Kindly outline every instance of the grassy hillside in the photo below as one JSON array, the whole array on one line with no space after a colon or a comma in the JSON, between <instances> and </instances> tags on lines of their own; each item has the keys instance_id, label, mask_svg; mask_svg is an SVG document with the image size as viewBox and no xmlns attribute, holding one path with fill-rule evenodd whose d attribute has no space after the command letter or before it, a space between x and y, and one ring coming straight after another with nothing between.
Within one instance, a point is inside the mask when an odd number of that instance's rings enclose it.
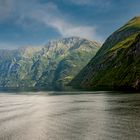
<instances>
[{"instance_id":1,"label":"grassy hillside","mask_svg":"<svg viewBox=\"0 0 140 140\"><path fill-rule=\"evenodd\" d=\"M138 90L140 89L140 45L140 17L135 17L122 27L113 33L105 42L101 48L97 53L96 55L82 71L73 79L71 83L74 87L86 89L90 90L97 89L101 90L110 89L117 89L127 90L131 89Z\"/></svg>"}]
</instances>

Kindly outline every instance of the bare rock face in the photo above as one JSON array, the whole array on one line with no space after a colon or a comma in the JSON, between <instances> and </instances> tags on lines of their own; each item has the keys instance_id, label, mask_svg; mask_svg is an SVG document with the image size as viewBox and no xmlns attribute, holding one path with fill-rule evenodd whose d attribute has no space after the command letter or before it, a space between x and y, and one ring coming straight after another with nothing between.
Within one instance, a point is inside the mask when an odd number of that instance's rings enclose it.
<instances>
[{"instance_id":1,"label":"bare rock face","mask_svg":"<svg viewBox=\"0 0 140 140\"><path fill-rule=\"evenodd\" d=\"M65 38L60 40L52 41L45 45L46 46L34 47L28 47L15 50L0 50L0 88L17 88L21 89L22 88L26 89L31 88L50 90L58 89L62 90L65 89L67 83L71 81L76 74L85 66L96 53L100 47L100 45L94 41L89 41L89 40L77 37L68 37L70 38Z\"/></svg>"}]
</instances>

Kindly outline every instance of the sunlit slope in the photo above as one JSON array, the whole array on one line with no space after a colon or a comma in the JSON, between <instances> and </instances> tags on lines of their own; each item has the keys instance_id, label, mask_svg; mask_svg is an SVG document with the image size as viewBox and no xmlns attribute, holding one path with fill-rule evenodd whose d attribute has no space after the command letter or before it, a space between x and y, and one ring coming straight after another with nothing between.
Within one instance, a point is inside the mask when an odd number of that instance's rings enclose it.
<instances>
[{"instance_id":1,"label":"sunlit slope","mask_svg":"<svg viewBox=\"0 0 140 140\"><path fill-rule=\"evenodd\" d=\"M101 48L97 53L96 55L89 63L75 78L71 83L74 87L88 89L90 90L95 89L103 90L108 89L122 89L126 90L131 89L139 90L140 88L140 17L135 17L122 27L113 33L105 42Z\"/></svg>"}]
</instances>

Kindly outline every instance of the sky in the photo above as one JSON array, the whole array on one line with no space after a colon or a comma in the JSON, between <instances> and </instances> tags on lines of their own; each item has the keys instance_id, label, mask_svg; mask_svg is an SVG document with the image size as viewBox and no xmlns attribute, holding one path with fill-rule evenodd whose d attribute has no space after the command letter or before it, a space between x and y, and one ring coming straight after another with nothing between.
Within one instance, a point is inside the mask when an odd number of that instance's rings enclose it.
<instances>
[{"instance_id":1,"label":"sky","mask_svg":"<svg viewBox=\"0 0 140 140\"><path fill-rule=\"evenodd\" d=\"M135 16L140 16L140 0L0 0L0 48L8 48L10 49L20 47L33 45L38 46L46 43L50 40L54 40L63 38L67 37L76 36L93 40L103 43L108 36L117 29L124 24L129 20Z\"/></svg>"}]
</instances>

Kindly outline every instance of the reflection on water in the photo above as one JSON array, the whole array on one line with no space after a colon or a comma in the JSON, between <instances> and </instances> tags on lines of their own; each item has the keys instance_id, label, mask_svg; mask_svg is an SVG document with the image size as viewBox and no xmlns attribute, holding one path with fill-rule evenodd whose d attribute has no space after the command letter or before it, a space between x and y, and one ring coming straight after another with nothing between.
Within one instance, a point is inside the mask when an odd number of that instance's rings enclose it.
<instances>
[{"instance_id":1,"label":"reflection on water","mask_svg":"<svg viewBox=\"0 0 140 140\"><path fill-rule=\"evenodd\" d=\"M110 140L114 139L127 140L135 140L140 139L140 94L108 94L103 92L99 94L85 94L69 95L53 96L49 96L48 93L38 93L42 95L26 94L27 95L21 94L23 95L1 93L0 96L0 140Z\"/></svg>"}]
</instances>

